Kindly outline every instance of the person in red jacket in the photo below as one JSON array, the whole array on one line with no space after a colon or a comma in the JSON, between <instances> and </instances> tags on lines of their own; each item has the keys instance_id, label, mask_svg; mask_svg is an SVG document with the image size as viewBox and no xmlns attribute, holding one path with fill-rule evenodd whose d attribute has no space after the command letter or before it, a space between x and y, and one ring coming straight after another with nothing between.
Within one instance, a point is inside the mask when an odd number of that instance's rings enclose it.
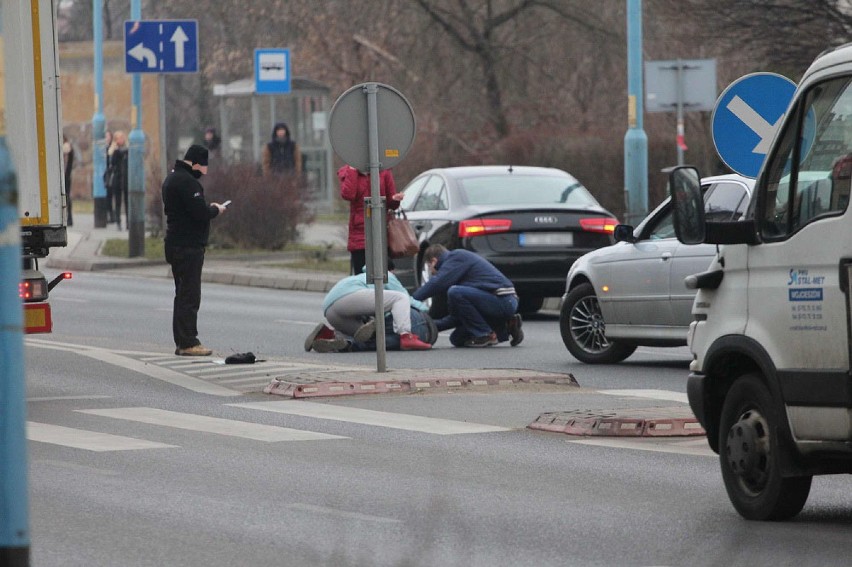
<instances>
[{"instance_id":1,"label":"person in red jacket","mask_svg":"<svg viewBox=\"0 0 852 567\"><path fill-rule=\"evenodd\" d=\"M371 185L370 176L346 164L338 170L338 177L341 183L341 197L350 203L349 231L347 248L351 255L350 275L360 274L366 263L366 251L364 198L371 196ZM388 209L397 210L404 195L396 193L394 178L390 170L382 170L380 174L380 195L385 197Z\"/></svg>"}]
</instances>

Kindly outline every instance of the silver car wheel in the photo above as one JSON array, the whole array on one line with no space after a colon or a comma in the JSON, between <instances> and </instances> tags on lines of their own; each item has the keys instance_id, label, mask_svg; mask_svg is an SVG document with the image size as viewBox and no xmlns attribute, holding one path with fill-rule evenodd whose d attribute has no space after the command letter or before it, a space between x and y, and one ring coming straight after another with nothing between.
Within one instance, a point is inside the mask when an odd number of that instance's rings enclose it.
<instances>
[{"instance_id":1,"label":"silver car wheel","mask_svg":"<svg viewBox=\"0 0 852 567\"><path fill-rule=\"evenodd\" d=\"M603 319L597 297L590 294L576 303L570 314L570 331L577 345L587 352L595 354L609 349L611 345L605 335L605 323Z\"/></svg>"}]
</instances>

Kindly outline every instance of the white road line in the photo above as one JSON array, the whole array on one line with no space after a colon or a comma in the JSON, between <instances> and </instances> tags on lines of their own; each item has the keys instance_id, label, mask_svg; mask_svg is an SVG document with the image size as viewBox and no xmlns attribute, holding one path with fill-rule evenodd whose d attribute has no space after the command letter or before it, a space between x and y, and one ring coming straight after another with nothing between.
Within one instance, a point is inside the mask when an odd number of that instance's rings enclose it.
<instances>
[{"instance_id":1,"label":"white road line","mask_svg":"<svg viewBox=\"0 0 852 567\"><path fill-rule=\"evenodd\" d=\"M25 399L28 402L61 401L62 400L85 400L104 399L108 399L112 396L100 395L94 395L86 396L80 395L82 396L65 396L43 397L33 397Z\"/></svg>"},{"instance_id":2,"label":"white road line","mask_svg":"<svg viewBox=\"0 0 852 567\"><path fill-rule=\"evenodd\" d=\"M360 513L344 511L338 509L301 503L292 503L290 504L285 504L284 507L292 510L312 512L335 516L341 518L349 520L362 520L383 523L399 524L404 522L397 519L379 516L374 516Z\"/></svg>"},{"instance_id":3,"label":"white road line","mask_svg":"<svg viewBox=\"0 0 852 567\"><path fill-rule=\"evenodd\" d=\"M193 375L213 378L219 378L240 375L247 372L262 373L260 372L274 373L292 371L294 367L281 365L272 365L268 366L260 365L227 365L225 368L221 367L214 369L206 369L193 372ZM299 370L306 370L300 367Z\"/></svg>"},{"instance_id":4,"label":"white road line","mask_svg":"<svg viewBox=\"0 0 852 567\"><path fill-rule=\"evenodd\" d=\"M27 439L34 441L98 452L147 449L166 448L172 448L177 446L139 439L66 427L36 422L27 421Z\"/></svg>"},{"instance_id":5,"label":"white road line","mask_svg":"<svg viewBox=\"0 0 852 567\"><path fill-rule=\"evenodd\" d=\"M153 408L138 407L92 410L76 410L82 413L193 431L204 432L268 442L337 439L345 439L346 437L260 424L157 409Z\"/></svg>"},{"instance_id":6,"label":"white road line","mask_svg":"<svg viewBox=\"0 0 852 567\"><path fill-rule=\"evenodd\" d=\"M77 345L55 344L43 341L33 341L27 340L27 344L33 347L72 352L98 360L105 363L120 367L193 391L205 394L219 396L238 396L243 394L236 391L189 376L174 371L154 364L148 364L105 349Z\"/></svg>"},{"instance_id":7,"label":"white road line","mask_svg":"<svg viewBox=\"0 0 852 567\"><path fill-rule=\"evenodd\" d=\"M294 415L384 427L443 435L512 431L507 428L481 424L377 411L341 406L300 401L292 402L273 401L235 404L226 404L230 406Z\"/></svg>"},{"instance_id":8,"label":"white road line","mask_svg":"<svg viewBox=\"0 0 852 567\"><path fill-rule=\"evenodd\" d=\"M622 396L642 398L669 401L674 401L684 403L688 403L688 401L686 393L654 389L623 389L617 390L599 390L598 393L616 396Z\"/></svg>"},{"instance_id":9,"label":"white road line","mask_svg":"<svg viewBox=\"0 0 852 567\"><path fill-rule=\"evenodd\" d=\"M231 378L224 380L219 380L220 383L225 384L239 384L237 383L256 381L265 385L270 384L271 378L267 376L254 375L250 376L241 378Z\"/></svg>"},{"instance_id":10,"label":"white road line","mask_svg":"<svg viewBox=\"0 0 852 567\"><path fill-rule=\"evenodd\" d=\"M64 297L60 295L57 295L50 298L50 301L68 302L75 303L90 303L90 300L75 298Z\"/></svg>"},{"instance_id":11,"label":"white road line","mask_svg":"<svg viewBox=\"0 0 852 567\"><path fill-rule=\"evenodd\" d=\"M666 444L644 439L643 440L597 439L587 439L567 441L573 444L635 450L687 455L718 458L718 457L709 447L703 437L701 440L702 446L679 444Z\"/></svg>"},{"instance_id":12,"label":"white road line","mask_svg":"<svg viewBox=\"0 0 852 567\"><path fill-rule=\"evenodd\" d=\"M144 357L139 360L146 362L154 362L163 361L174 360L176 355L168 355L166 356L158 356Z\"/></svg>"}]
</instances>

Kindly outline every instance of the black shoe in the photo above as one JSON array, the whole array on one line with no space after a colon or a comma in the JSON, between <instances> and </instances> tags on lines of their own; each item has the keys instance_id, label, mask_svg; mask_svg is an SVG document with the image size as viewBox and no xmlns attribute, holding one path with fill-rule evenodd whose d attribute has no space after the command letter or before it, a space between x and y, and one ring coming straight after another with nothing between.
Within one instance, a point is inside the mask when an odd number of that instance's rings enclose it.
<instances>
[{"instance_id":1,"label":"black shoe","mask_svg":"<svg viewBox=\"0 0 852 567\"><path fill-rule=\"evenodd\" d=\"M488 335L473 338L469 339L464 343L465 347L471 347L476 348L492 346L498 344L498 341L495 333L492 332Z\"/></svg>"},{"instance_id":2,"label":"black shoe","mask_svg":"<svg viewBox=\"0 0 852 567\"><path fill-rule=\"evenodd\" d=\"M524 333L522 329L522 319L520 314L515 314L507 323L508 331L511 337L510 344L513 347L518 345L524 340Z\"/></svg>"}]
</instances>

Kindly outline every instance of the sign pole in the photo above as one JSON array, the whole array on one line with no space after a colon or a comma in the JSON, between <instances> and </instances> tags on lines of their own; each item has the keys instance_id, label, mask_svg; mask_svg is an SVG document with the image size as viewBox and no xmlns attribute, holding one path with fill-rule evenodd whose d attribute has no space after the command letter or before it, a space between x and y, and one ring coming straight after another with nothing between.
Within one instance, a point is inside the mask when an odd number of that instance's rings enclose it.
<instances>
[{"instance_id":1,"label":"sign pole","mask_svg":"<svg viewBox=\"0 0 852 567\"><path fill-rule=\"evenodd\" d=\"M144 163L145 135L142 129L142 113L141 76L138 72L132 75L132 116L133 128L129 135L128 178L128 200L125 204L128 218L127 225L129 232L129 257L137 257L144 256L145 244L145 208ZM131 18L137 21L141 20L141 0L131 0Z\"/></svg>"},{"instance_id":2,"label":"sign pole","mask_svg":"<svg viewBox=\"0 0 852 567\"><path fill-rule=\"evenodd\" d=\"M371 234L367 245L372 252L371 257L371 269L369 274L375 287L375 321L376 327L375 336L377 355L377 372L386 372L386 351L383 291L385 268L384 258L386 254L386 234L383 230L384 225L382 215L384 208L381 203L380 186L380 172L378 130L378 116L377 103L378 85L374 83L367 83L364 88L367 96L367 109L369 160L369 169L371 184L370 214Z\"/></svg>"},{"instance_id":3,"label":"sign pole","mask_svg":"<svg viewBox=\"0 0 852 567\"><path fill-rule=\"evenodd\" d=\"M108 212L112 205L108 200L103 178L106 168L106 148L105 132L106 121L104 113L103 94L103 0L93 0L93 44L94 58L93 63L95 98L95 110L92 120L93 175L92 180L92 195L94 202L94 228L103 228L107 226Z\"/></svg>"},{"instance_id":4,"label":"sign pole","mask_svg":"<svg viewBox=\"0 0 852 567\"><path fill-rule=\"evenodd\" d=\"M647 136L643 128L643 117L642 48L642 0L627 0L628 64L628 128L624 141L624 160L626 208L625 219L628 224L637 224L646 215L648 198L648 177L647 173L648 159L648 143Z\"/></svg>"}]
</instances>

